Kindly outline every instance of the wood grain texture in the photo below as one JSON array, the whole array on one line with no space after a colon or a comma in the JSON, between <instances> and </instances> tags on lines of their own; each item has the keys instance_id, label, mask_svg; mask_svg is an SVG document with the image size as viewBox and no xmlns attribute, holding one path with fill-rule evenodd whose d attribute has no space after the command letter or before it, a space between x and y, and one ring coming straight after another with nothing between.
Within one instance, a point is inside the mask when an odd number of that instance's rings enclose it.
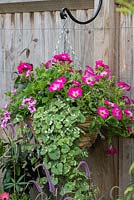
<instances>
[{"instance_id":1,"label":"wood grain texture","mask_svg":"<svg viewBox=\"0 0 134 200\"><path fill-rule=\"evenodd\" d=\"M56 0L36 1L23 1L17 0L19 1L11 1L3 2L5 1L0 2L0 13L7 13L24 12L31 12L46 11L50 11L61 10L61 9L66 7L70 9L86 9L93 8L94 6L94 1L92 0L82 0L84 1L76 0L67 0L69 1L61 0Z\"/></svg>"},{"instance_id":2,"label":"wood grain texture","mask_svg":"<svg viewBox=\"0 0 134 200\"><path fill-rule=\"evenodd\" d=\"M7 100L4 94L5 91L12 89L13 85L12 72L16 71L16 66L22 61L33 63L36 68L40 63L52 58L58 41L58 47L56 52L59 53L66 51L70 54L75 61L75 66L80 68L79 61L81 62L81 67L84 68L88 64L94 66L96 59L103 59L105 63L109 64L112 71L116 76L116 80L122 80L133 86L134 82L134 72L133 68L134 64L134 16L130 17L124 16L115 12L114 0L103 0L103 6L99 15L91 24L84 25L82 26L73 22L69 17L66 23L60 19L59 11L55 11L35 12L35 8L31 7L31 10L24 9L25 13L19 13L20 11L16 6L16 13L8 14L0 14L0 83L1 87L0 92L0 99L1 97L0 107L4 106ZM94 149L90 149L88 161L95 182L99 187L103 194L104 192L105 200L108 200L109 189L115 185L118 185L124 188L128 185L130 178L128 175L128 169L131 163L134 159L134 150L133 139L119 139L121 140L115 139L113 143L114 146L119 148L119 154L113 157L109 157L105 156L105 149L108 148L107 142L100 141ZM85 5L89 6L91 1L86 0L81 2L81 4L73 0L73 1L66 1L71 7L74 2L78 9L72 13L80 20L84 21L88 19L92 16L94 11L93 9L83 10ZM63 26L68 33L67 37L69 42L67 42L64 34L59 41L59 37L63 30ZM30 54L27 58L25 53L20 53L26 48L30 48ZM95 0L95 9L97 8L99 0ZM134 98L133 90L130 94L131 98ZM16 0L9 1L7 0L6 3L12 2ZM57 1L48 1L55 3L55 7ZM5 2L4 0L0 2L0 3ZM37 0L39 4L41 1ZM6 13L9 10L5 10ZM83 3L84 6L80 5Z\"/></svg>"}]
</instances>

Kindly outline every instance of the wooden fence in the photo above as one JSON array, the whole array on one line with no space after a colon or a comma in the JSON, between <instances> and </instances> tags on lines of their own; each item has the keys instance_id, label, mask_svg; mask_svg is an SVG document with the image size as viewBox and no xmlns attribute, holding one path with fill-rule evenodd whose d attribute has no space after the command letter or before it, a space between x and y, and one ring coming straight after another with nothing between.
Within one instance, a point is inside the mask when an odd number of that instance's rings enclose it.
<instances>
[{"instance_id":1,"label":"wooden fence","mask_svg":"<svg viewBox=\"0 0 134 200\"><path fill-rule=\"evenodd\" d=\"M78 57L84 69L86 64L94 65L97 59L103 59L105 63L109 64L117 80L122 80L133 86L134 80L134 66L134 16L128 17L118 13L115 10L115 0L104 0L102 9L95 21L87 25L77 25L68 18L66 24L60 18L59 13L60 7L68 7L73 9L73 13L78 19L85 20L92 16L94 11L93 7L97 8L99 0L68 1L62 0L57 1L53 0L48 1L36 0L27 0L23 1L19 0L1 0L0 3L0 82L1 88L0 92L1 106L2 108L7 100L4 95L4 93L7 89L11 90L13 86L14 72L20 61L26 61L34 64L34 66L38 66L40 63L52 58L56 47L57 41L59 41L57 51L62 52L65 48L76 60L76 65ZM105 199L108 200L108 195L110 188L118 184L122 189L129 184L130 178L128 174L128 170L134 158L134 139L115 139L114 144L119 150L119 154L112 157L105 156L104 151L107 147L106 142L102 142L97 145L95 149L90 149L88 161L95 182L100 188L105 195ZM30 48L30 54L28 58L22 51L26 48ZM64 40L65 36L60 34L63 32L63 26L67 31L67 35L68 41ZM59 40L59 36L64 37L63 40ZM73 48L75 52L75 56L72 50ZM130 97L134 97L132 92Z\"/></svg>"}]
</instances>

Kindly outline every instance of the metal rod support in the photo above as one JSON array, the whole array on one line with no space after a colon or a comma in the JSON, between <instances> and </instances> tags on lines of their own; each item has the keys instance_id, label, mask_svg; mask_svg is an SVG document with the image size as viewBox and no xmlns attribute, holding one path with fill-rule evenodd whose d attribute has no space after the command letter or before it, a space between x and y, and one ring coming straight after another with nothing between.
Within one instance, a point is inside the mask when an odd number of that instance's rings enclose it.
<instances>
[{"instance_id":1,"label":"metal rod support","mask_svg":"<svg viewBox=\"0 0 134 200\"><path fill-rule=\"evenodd\" d=\"M75 22L79 24L87 24L92 22L98 15L100 11L102 6L103 0L99 0L99 4L97 10L92 18L84 22L77 20L72 14L68 8L63 8L60 13L60 14L61 19L66 19L67 17L67 13L71 19Z\"/></svg>"}]
</instances>

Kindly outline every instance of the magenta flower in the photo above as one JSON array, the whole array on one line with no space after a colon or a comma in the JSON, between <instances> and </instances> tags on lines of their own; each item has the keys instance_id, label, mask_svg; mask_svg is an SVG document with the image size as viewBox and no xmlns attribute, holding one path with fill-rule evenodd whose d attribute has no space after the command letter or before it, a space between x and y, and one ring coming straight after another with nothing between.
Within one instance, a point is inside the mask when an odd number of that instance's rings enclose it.
<instances>
[{"instance_id":1,"label":"magenta flower","mask_svg":"<svg viewBox=\"0 0 134 200\"><path fill-rule=\"evenodd\" d=\"M109 77L109 75L111 71L112 70L107 69L99 74L103 77Z\"/></svg>"},{"instance_id":2,"label":"magenta flower","mask_svg":"<svg viewBox=\"0 0 134 200\"><path fill-rule=\"evenodd\" d=\"M99 66L100 68L100 66L104 68L105 69L109 69L109 66L104 64L102 60L98 60L97 59L95 68L98 69Z\"/></svg>"},{"instance_id":3,"label":"magenta flower","mask_svg":"<svg viewBox=\"0 0 134 200\"><path fill-rule=\"evenodd\" d=\"M28 111L29 109L30 113L34 113L36 110L35 106L31 104L28 106Z\"/></svg>"},{"instance_id":4,"label":"magenta flower","mask_svg":"<svg viewBox=\"0 0 134 200\"><path fill-rule=\"evenodd\" d=\"M95 75L95 73L92 67L88 66L87 65L84 73L84 77L96 76Z\"/></svg>"},{"instance_id":5,"label":"magenta flower","mask_svg":"<svg viewBox=\"0 0 134 200\"><path fill-rule=\"evenodd\" d=\"M57 79L53 82L56 82L64 84L67 80L65 77L61 77Z\"/></svg>"},{"instance_id":6,"label":"magenta flower","mask_svg":"<svg viewBox=\"0 0 134 200\"><path fill-rule=\"evenodd\" d=\"M104 100L104 104L112 107L118 107L118 104L113 103L107 100Z\"/></svg>"},{"instance_id":7,"label":"magenta flower","mask_svg":"<svg viewBox=\"0 0 134 200\"><path fill-rule=\"evenodd\" d=\"M10 92L14 95L16 95L17 91L18 90L14 89Z\"/></svg>"},{"instance_id":8,"label":"magenta flower","mask_svg":"<svg viewBox=\"0 0 134 200\"><path fill-rule=\"evenodd\" d=\"M86 84L90 86L93 86L95 83L96 82L92 79L94 78L88 77L83 76L82 79L82 81Z\"/></svg>"},{"instance_id":9,"label":"magenta flower","mask_svg":"<svg viewBox=\"0 0 134 200\"><path fill-rule=\"evenodd\" d=\"M60 82L54 81L48 88L49 91L52 92L53 92L61 90L64 86L64 84Z\"/></svg>"},{"instance_id":10,"label":"magenta flower","mask_svg":"<svg viewBox=\"0 0 134 200\"><path fill-rule=\"evenodd\" d=\"M127 83L123 82L119 82L118 81L117 86L124 90L129 91L130 91L131 88Z\"/></svg>"},{"instance_id":11,"label":"magenta flower","mask_svg":"<svg viewBox=\"0 0 134 200\"><path fill-rule=\"evenodd\" d=\"M4 119L1 124L2 129L3 128L6 128L7 126L7 120Z\"/></svg>"},{"instance_id":12,"label":"magenta flower","mask_svg":"<svg viewBox=\"0 0 134 200\"><path fill-rule=\"evenodd\" d=\"M103 107L98 107L97 112L101 117L105 119L108 118L109 114L109 112L107 108Z\"/></svg>"},{"instance_id":13,"label":"magenta flower","mask_svg":"<svg viewBox=\"0 0 134 200\"><path fill-rule=\"evenodd\" d=\"M10 113L7 111L5 111L4 114L5 121L6 119L7 121L10 120L11 116L10 118Z\"/></svg>"},{"instance_id":14,"label":"magenta flower","mask_svg":"<svg viewBox=\"0 0 134 200\"><path fill-rule=\"evenodd\" d=\"M0 200L8 200L10 198L10 194L6 192L2 192L4 193L0 194Z\"/></svg>"},{"instance_id":15,"label":"magenta flower","mask_svg":"<svg viewBox=\"0 0 134 200\"><path fill-rule=\"evenodd\" d=\"M62 65L62 62L66 61L70 63L71 63L74 61L72 60L71 59L67 53L63 53L61 54L55 55L52 60L52 62L57 63L55 62L60 62Z\"/></svg>"},{"instance_id":16,"label":"magenta flower","mask_svg":"<svg viewBox=\"0 0 134 200\"><path fill-rule=\"evenodd\" d=\"M81 87L83 85L81 83L75 80L72 80L72 84L76 86Z\"/></svg>"},{"instance_id":17,"label":"magenta flower","mask_svg":"<svg viewBox=\"0 0 134 200\"><path fill-rule=\"evenodd\" d=\"M133 118L133 114L130 110L126 109L124 111L125 115L131 118L132 119Z\"/></svg>"},{"instance_id":18,"label":"magenta flower","mask_svg":"<svg viewBox=\"0 0 134 200\"><path fill-rule=\"evenodd\" d=\"M73 87L69 89L68 92L68 96L72 98L80 98L82 95L82 89L78 87L74 88Z\"/></svg>"},{"instance_id":19,"label":"magenta flower","mask_svg":"<svg viewBox=\"0 0 134 200\"><path fill-rule=\"evenodd\" d=\"M21 62L19 66L17 67L19 75L20 74L22 74L27 72L28 71L32 71L33 69L32 65L28 64L24 62Z\"/></svg>"},{"instance_id":20,"label":"magenta flower","mask_svg":"<svg viewBox=\"0 0 134 200\"><path fill-rule=\"evenodd\" d=\"M112 145L104 152L108 155L113 155L117 154L118 151L117 148L112 147Z\"/></svg>"},{"instance_id":21,"label":"magenta flower","mask_svg":"<svg viewBox=\"0 0 134 200\"><path fill-rule=\"evenodd\" d=\"M120 108L116 107L114 108L112 108L112 114L117 120L121 120L122 118L122 110Z\"/></svg>"},{"instance_id":22,"label":"magenta flower","mask_svg":"<svg viewBox=\"0 0 134 200\"><path fill-rule=\"evenodd\" d=\"M131 102L130 98L127 96L123 95L122 98L122 100L126 103L124 104L129 105Z\"/></svg>"},{"instance_id":23,"label":"magenta flower","mask_svg":"<svg viewBox=\"0 0 134 200\"><path fill-rule=\"evenodd\" d=\"M46 69L49 69L51 67L52 63L51 59L50 61L49 59L45 64Z\"/></svg>"},{"instance_id":24,"label":"magenta flower","mask_svg":"<svg viewBox=\"0 0 134 200\"><path fill-rule=\"evenodd\" d=\"M103 78L103 76L99 74L100 75L95 75L94 77L98 82L99 79Z\"/></svg>"}]
</instances>

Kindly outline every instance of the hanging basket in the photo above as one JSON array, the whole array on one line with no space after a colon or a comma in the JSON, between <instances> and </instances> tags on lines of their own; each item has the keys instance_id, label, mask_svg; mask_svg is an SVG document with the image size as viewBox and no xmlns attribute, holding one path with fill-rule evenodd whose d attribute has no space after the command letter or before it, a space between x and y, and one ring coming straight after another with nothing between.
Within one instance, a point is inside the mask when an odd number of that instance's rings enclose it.
<instances>
[{"instance_id":1,"label":"hanging basket","mask_svg":"<svg viewBox=\"0 0 134 200\"><path fill-rule=\"evenodd\" d=\"M78 127L83 130L83 133L80 138L78 144L80 148L88 148L92 146L94 144L97 137L97 132L93 132L91 133L89 132L89 128L88 128L90 123L92 119L89 117L87 117L84 123L77 124Z\"/></svg>"},{"instance_id":2,"label":"hanging basket","mask_svg":"<svg viewBox=\"0 0 134 200\"><path fill-rule=\"evenodd\" d=\"M92 119L89 117L87 117L84 123L81 123L77 124L77 128L78 127L83 131L83 135L82 133L81 136L79 139L78 144L80 148L88 148L92 146L94 144L97 137L97 132L90 133L88 128L90 123ZM33 118L32 117L28 117L26 120L26 122L28 126L31 130L33 135L35 136L36 133L35 132L32 122L33 122Z\"/></svg>"}]
</instances>

